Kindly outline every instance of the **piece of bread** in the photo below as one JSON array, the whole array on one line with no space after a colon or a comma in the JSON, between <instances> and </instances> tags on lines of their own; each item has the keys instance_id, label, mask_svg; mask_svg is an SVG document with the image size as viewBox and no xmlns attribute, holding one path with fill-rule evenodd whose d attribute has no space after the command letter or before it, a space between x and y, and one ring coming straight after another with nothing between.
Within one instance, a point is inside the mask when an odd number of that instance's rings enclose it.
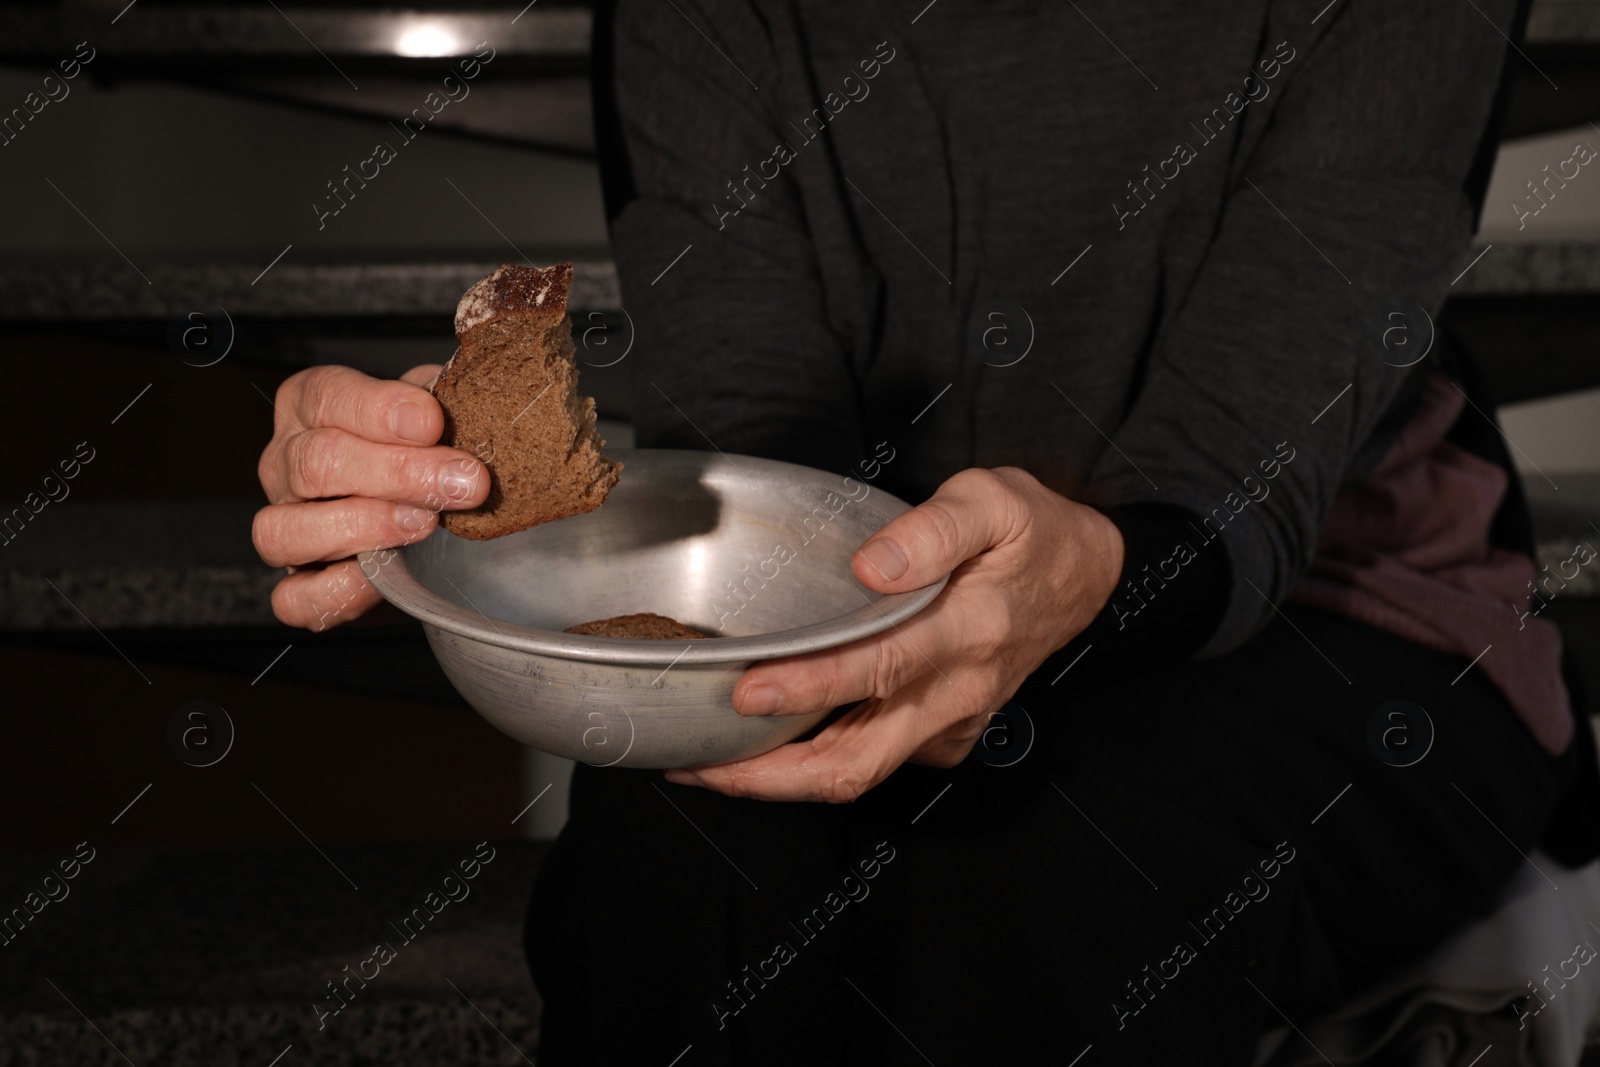
<instances>
[{"instance_id":1,"label":"piece of bread","mask_svg":"<svg viewBox=\"0 0 1600 1067\"><path fill-rule=\"evenodd\" d=\"M707 635L671 618L657 614L646 612L619 616L583 623L567 628L565 632L579 635L642 639L704 639Z\"/></svg>"},{"instance_id":2,"label":"piece of bread","mask_svg":"<svg viewBox=\"0 0 1600 1067\"><path fill-rule=\"evenodd\" d=\"M490 491L483 505L469 511L440 511L440 525L453 534L472 539L493 538L597 508L617 481L622 467L599 453L605 442L596 433L594 400L577 394L577 369L566 307L573 265L569 262L540 269L507 264L472 286L460 300L454 321L459 348L442 369L432 391L444 411L445 427L440 443L471 452L486 464L490 478Z\"/></svg>"}]
</instances>

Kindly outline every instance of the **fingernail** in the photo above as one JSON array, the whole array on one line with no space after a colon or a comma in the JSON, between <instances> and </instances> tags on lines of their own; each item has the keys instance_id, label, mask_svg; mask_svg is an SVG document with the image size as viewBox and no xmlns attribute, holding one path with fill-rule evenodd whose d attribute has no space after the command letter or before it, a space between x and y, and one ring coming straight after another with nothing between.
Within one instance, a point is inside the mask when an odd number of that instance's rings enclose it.
<instances>
[{"instance_id":1,"label":"fingernail","mask_svg":"<svg viewBox=\"0 0 1600 1067\"><path fill-rule=\"evenodd\" d=\"M419 405L405 401L392 409L390 419L392 432L399 438L423 444L429 443L427 439L425 414Z\"/></svg>"},{"instance_id":2,"label":"fingernail","mask_svg":"<svg viewBox=\"0 0 1600 1067\"><path fill-rule=\"evenodd\" d=\"M427 528L433 514L431 511L404 504L395 504L393 511L393 521L396 527L408 534L414 535Z\"/></svg>"},{"instance_id":3,"label":"fingernail","mask_svg":"<svg viewBox=\"0 0 1600 1067\"><path fill-rule=\"evenodd\" d=\"M908 568L908 560L902 549L891 539L884 537L870 540L857 551L885 580L892 581L903 575Z\"/></svg>"},{"instance_id":4,"label":"fingernail","mask_svg":"<svg viewBox=\"0 0 1600 1067\"><path fill-rule=\"evenodd\" d=\"M459 460L447 464L441 471L439 477L440 488L447 500L453 503L459 503L472 497L483 469L475 462L470 460Z\"/></svg>"},{"instance_id":5,"label":"fingernail","mask_svg":"<svg viewBox=\"0 0 1600 1067\"><path fill-rule=\"evenodd\" d=\"M739 709L742 714L753 715L773 714L779 711L782 705L782 692L778 688L768 685L757 685L746 690Z\"/></svg>"},{"instance_id":6,"label":"fingernail","mask_svg":"<svg viewBox=\"0 0 1600 1067\"><path fill-rule=\"evenodd\" d=\"M689 771L681 769L672 769L665 772L664 777L670 782L681 785L692 786L699 786L703 784L696 775Z\"/></svg>"}]
</instances>

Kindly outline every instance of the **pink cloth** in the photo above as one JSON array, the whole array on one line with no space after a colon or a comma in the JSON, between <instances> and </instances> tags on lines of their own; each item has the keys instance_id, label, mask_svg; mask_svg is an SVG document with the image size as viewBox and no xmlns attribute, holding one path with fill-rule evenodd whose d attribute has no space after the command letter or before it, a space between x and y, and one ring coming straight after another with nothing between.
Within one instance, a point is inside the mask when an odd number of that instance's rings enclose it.
<instances>
[{"instance_id":1,"label":"pink cloth","mask_svg":"<svg viewBox=\"0 0 1600 1067\"><path fill-rule=\"evenodd\" d=\"M1528 556L1490 546L1487 533L1508 485L1504 469L1444 441L1467 401L1449 378L1436 373L1428 382L1419 409L1372 475L1359 487L1339 494L1321 531L1312 565L1287 599L1340 614L1414 642L1471 659L1507 699L1542 748L1556 756L1566 749L1574 733L1569 698L1560 673L1561 637L1556 625L1538 617L1526 616L1535 568Z\"/></svg>"}]
</instances>

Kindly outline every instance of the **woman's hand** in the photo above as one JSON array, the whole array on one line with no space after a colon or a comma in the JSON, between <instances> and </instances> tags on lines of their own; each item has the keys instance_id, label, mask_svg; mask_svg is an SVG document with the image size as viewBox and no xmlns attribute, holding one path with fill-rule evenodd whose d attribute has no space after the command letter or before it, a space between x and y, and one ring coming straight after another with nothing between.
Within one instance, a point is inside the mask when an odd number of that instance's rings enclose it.
<instances>
[{"instance_id":1,"label":"woman's hand","mask_svg":"<svg viewBox=\"0 0 1600 1067\"><path fill-rule=\"evenodd\" d=\"M851 567L862 584L883 593L909 592L951 573L949 583L931 605L898 627L838 648L761 663L744 673L733 692L734 707L742 714L804 714L862 701L814 737L747 760L666 773L676 783L702 785L725 794L769 799L849 802L880 782L906 761L950 768L965 758L989 721L1044 659L1086 628L1109 598L1121 573L1124 546L1118 528L1100 512L1054 493L1022 469L971 469L949 478L927 502L892 520L856 550Z\"/></svg>"},{"instance_id":2,"label":"woman's hand","mask_svg":"<svg viewBox=\"0 0 1600 1067\"><path fill-rule=\"evenodd\" d=\"M382 601L353 558L357 552L406 545L433 532L439 510L476 507L490 491L486 468L466 451L435 445L443 431L443 411L427 389L442 367L431 363L414 368L398 381L377 380L348 367L320 366L298 372L286 380L277 392L273 437L260 458L257 472L270 504L255 515L252 534L257 553L270 565L289 569L272 593L273 613L286 624L320 630L358 616Z\"/></svg>"}]
</instances>

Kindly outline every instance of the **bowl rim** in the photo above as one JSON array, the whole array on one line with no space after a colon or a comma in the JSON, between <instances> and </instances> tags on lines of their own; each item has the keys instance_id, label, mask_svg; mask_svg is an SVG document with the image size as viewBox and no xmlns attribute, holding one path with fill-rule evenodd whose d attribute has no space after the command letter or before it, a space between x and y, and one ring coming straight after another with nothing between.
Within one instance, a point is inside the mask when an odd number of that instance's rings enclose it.
<instances>
[{"instance_id":1,"label":"bowl rim","mask_svg":"<svg viewBox=\"0 0 1600 1067\"><path fill-rule=\"evenodd\" d=\"M757 635L687 640L633 639L594 637L522 625L489 616L474 608L463 607L423 585L410 569L407 554L411 545L358 553L360 569L385 600L427 625L478 642L527 653L601 664L647 666L730 663L785 657L837 647L894 628L930 604L948 584L948 574L927 586L870 600L871 593L853 576L836 579L854 588L865 602L858 609L808 625ZM665 458L691 457L709 473L724 467L741 474L735 460L760 467L796 469L814 474L829 474L814 468L765 458L677 449L607 449L624 459L647 452ZM873 487L893 505L909 511L910 505L895 495ZM439 526L429 536L455 536ZM395 553L387 562L376 559L385 550Z\"/></svg>"}]
</instances>

